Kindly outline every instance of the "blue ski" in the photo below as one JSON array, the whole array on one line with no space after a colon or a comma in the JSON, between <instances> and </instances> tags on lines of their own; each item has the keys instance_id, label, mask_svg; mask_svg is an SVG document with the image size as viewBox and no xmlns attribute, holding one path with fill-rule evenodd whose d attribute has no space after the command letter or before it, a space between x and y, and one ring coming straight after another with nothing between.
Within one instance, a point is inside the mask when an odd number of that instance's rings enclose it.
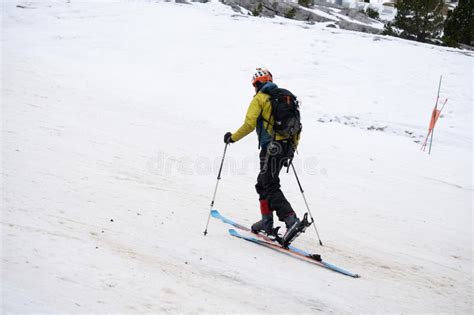
<instances>
[{"instance_id":1,"label":"blue ski","mask_svg":"<svg viewBox=\"0 0 474 315\"><path fill-rule=\"evenodd\" d=\"M295 251L290 248L286 249L278 245L261 240L254 237L248 236L241 234L234 229L229 229L229 232L232 236L249 241L256 244L272 249L276 251L281 252L300 259L319 266L342 274L348 276L355 278L361 277L357 274L352 273L327 262L323 261L316 260L312 255L301 250Z\"/></svg>"},{"instance_id":2,"label":"blue ski","mask_svg":"<svg viewBox=\"0 0 474 315\"><path fill-rule=\"evenodd\" d=\"M246 236L239 233L235 229L230 229L229 233L233 236L276 250L312 263L316 264L320 266L340 273L357 279L359 275L346 271L336 266L331 264L324 261L319 261L315 259L317 255L312 255L298 248L291 246L287 249L284 248L270 238L260 234L252 234L257 237ZM248 232L250 232L250 229L227 218L222 215L216 210L211 210L211 216L222 221L223 222L241 230Z\"/></svg>"},{"instance_id":3,"label":"blue ski","mask_svg":"<svg viewBox=\"0 0 474 315\"><path fill-rule=\"evenodd\" d=\"M237 223L225 217L216 210L212 210L211 212L211 216L222 221L223 222L244 231L249 232L250 232L257 237L267 242L276 245L279 244L272 239L271 238L261 234L256 234L252 233L250 229L250 228L247 227ZM297 252L304 255L308 255L305 252L295 247L291 246L287 247L292 251Z\"/></svg>"}]
</instances>

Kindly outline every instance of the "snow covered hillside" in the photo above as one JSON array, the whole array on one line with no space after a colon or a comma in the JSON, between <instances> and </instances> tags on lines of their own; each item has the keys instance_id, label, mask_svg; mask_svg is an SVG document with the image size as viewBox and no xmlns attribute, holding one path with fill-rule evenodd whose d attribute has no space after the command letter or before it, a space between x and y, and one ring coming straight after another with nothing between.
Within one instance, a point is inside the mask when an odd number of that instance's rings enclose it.
<instances>
[{"instance_id":1,"label":"snow covered hillside","mask_svg":"<svg viewBox=\"0 0 474 315\"><path fill-rule=\"evenodd\" d=\"M238 15L222 3L184 4L144 1L44 1L3 1L2 6L2 98L1 308L4 313L45 313L226 312L289 313L343 312L376 313L473 313L472 175L473 55L467 52L276 18L267 19ZM227 235L229 226L211 219L208 236L203 235L222 151L224 132L238 129L254 92L249 82L256 66L269 67L277 84L293 91L302 102L303 136L295 163L325 247L320 247L312 227L294 243L299 247L322 255L323 259L361 275L355 280ZM229 147L214 208L248 226L260 218L254 186L258 165L257 137L253 134ZM435 132L431 156L419 150L426 133L440 75L444 75L441 97L450 99ZM283 191L301 216L306 210L292 173L282 175Z\"/></svg>"}]
</instances>

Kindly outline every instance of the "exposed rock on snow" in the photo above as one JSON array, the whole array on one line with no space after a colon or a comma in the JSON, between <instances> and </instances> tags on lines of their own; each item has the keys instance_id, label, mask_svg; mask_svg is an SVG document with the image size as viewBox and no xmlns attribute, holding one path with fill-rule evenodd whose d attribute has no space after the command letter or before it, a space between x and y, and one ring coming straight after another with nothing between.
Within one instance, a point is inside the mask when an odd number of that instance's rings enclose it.
<instances>
[{"instance_id":1,"label":"exposed rock on snow","mask_svg":"<svg viewBox=\"0 0 474 315\"><path fill-rule=\"evenodd\" d=\"M348 8L340 8L334 5L328 6L316 5L312 8L306 8L295 3L286 1L262 0L263 1L243 0L222 0L223 3L232 7L235 11L243 14L253 12L259 13L258 15L271 18L279 16L301 21L314 22L331 22L343 29L376 34L381 34L383 24L370 18L362 12Z\"/></svg>"},{"instance_id":2,"label":"exposed rock on snow","mask_svg":"<svg viewBox=\"0 0 474 315\"><path fill-rule=\"evenodd\" d=\"M388 132L400 136L404 136L413 139L414 143L419 143L421 138L422 140L425 134L421 132L417 132L410 130L408 130L402 126L392 126L386 123L388 122L375 121L371 121L363 119L357 116L346 115L342 116L336 116L324 115L316 120L320 123L335 123L357 128L364 130L384 132Z\"/></svg>"}]
</instances>

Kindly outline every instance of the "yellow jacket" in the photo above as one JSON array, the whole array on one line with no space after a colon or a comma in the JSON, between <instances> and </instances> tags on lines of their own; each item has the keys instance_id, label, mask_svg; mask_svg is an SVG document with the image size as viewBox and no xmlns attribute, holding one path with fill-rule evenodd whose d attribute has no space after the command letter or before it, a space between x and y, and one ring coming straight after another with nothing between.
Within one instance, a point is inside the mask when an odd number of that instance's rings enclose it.
<instances>
[{"instance_id":1,"label":"yellow jacket","mask_svg":"<svg viewBox=\"0 0 474 315\"><path fill-rule=\"evenodd\" d=\"M267 82L254 97L249 105L243 125L235 132L231 136L232 140L236 142L243 138L256 129L259 141L259 145L263 147L273 140L273 128L274 120L271 116L272 107L269 95L264 92L277 87L275 83ZM293 142L296 148L300 137L299 134L294 136ZM289 138L285 137L276 134L275 140L284 140Z\"/></svg>"}]
</instances>

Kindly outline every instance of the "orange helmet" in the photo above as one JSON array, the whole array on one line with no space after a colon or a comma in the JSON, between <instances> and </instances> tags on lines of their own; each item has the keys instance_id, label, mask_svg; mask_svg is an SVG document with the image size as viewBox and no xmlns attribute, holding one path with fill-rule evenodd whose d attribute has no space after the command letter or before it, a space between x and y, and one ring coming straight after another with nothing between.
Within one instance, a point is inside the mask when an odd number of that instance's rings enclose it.
<instances>
[{"instance_id":1,"label":"orange helmet","mask_svg":"<svg viewBox=\"0 0 474 315\"><path fill-rule=\"evenodd\" d=\"M264 68L258 68L257 67L256 72L253 76L252 80L252 84L255 88L257 82L259 82L263 83L268 82L268 81L273 82L273 78L272 75L269 70L268 70Z\"/></svg>"}]
</instances>

